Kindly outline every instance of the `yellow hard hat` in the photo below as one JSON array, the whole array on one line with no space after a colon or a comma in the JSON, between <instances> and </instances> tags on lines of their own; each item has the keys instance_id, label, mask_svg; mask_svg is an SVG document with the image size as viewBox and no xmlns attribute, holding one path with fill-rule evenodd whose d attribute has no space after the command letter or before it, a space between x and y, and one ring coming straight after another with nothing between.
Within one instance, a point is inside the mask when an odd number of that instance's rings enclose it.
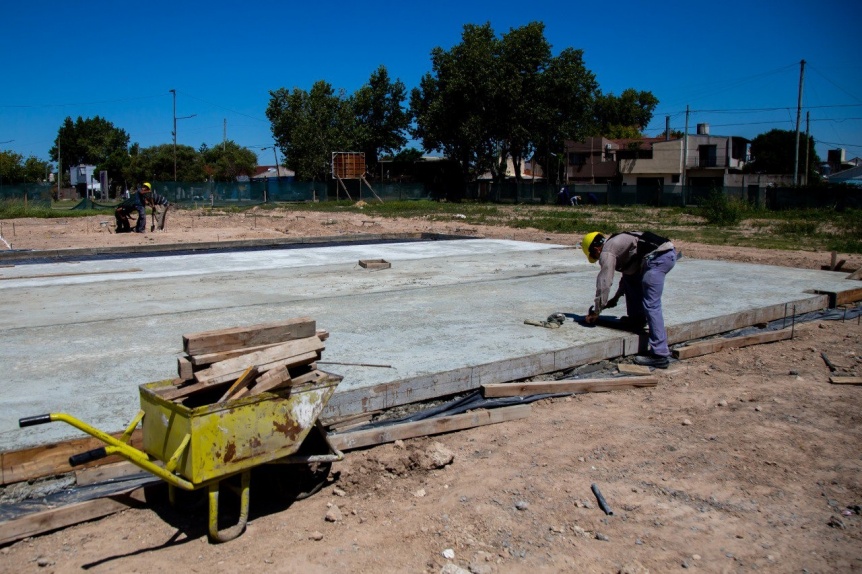
<instances>
[{"instance_id":1,"label":"yellow hard hat","mask_svg":"<svg viewBox=\"0 0 862 574\"><path fill-rule=\"evenodd\" d=\"M598 259L591 256L590 252L590 248L597 240L601 240L600 241L599 245L603 244L604 240L604 236L601 232L595 231L596 232L591 232L585 235L582 241L582 248L590 263L595 263Z\"/></svg>"},{"instance_id":2,"label":"yellow hard hat","mask_svg":"<svg viewBox=\"0 0 862 574\"><path fill-rule=\"evenodd\" d=\"M152 187L150 183L146 182L145 181L142 185L142 188L146 188L148 190L152 190Z\"/></svg>"}]
</instances>

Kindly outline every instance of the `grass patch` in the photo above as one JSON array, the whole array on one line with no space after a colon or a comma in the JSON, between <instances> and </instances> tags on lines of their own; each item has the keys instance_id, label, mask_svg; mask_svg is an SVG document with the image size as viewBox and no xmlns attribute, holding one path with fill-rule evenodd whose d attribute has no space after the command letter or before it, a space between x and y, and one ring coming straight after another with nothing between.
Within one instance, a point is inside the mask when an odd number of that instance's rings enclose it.
<instances>
[{"instance_id":1,"label":"grass patch","mask_svg":"<svg viewBox=\"0 0 862 574\"><path fill-rule=\"evenodd\" d=\"M26 203L22 200L6 200L0 201L0 219L39 218L48 219L52 218L81 217L96 215L112 214L114 209L85 209L75 210L70 207L64 208L56 208L41 204ZM73 204L77 205L78 201Z\"/></svg>"}]
</instances>

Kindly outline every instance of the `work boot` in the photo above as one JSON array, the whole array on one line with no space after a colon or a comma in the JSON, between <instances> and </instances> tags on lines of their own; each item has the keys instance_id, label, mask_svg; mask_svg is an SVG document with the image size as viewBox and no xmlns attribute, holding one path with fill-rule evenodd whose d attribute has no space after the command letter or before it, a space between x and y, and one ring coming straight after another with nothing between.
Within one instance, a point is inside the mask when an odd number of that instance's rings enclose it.
<instances>
[{"instance_id":1,"label":"work boot","mask_svg":"<svg viewBox=\"0 0 862 574\"><path fill-rule=\"evenodd\" d=\"M639 355L634 358L634 363L638 365L652 367L662 369L667 369L669 365L669 357L665 356L659 356L652 353L649 353L645 355Z\"/></svg>"}]
</instances>

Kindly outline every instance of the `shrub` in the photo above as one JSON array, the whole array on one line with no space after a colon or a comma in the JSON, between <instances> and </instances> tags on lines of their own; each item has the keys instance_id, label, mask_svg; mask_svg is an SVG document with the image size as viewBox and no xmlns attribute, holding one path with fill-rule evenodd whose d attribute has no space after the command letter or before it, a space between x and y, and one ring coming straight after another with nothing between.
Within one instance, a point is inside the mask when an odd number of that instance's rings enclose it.
<instances>
[{"instance_id":1,"label":"shrub","mask_svg":"<svg viewBox=\"0 0 862 574\"><path fill-rule=\"evenodd\" d=\"M735 199L731 199L727 197L720 191L712 191L704 202L701 208L701 212L709 224L720 226L732 226L737 225L743 220L748 208L745 202Z\"/></svg>"}]
</instances>

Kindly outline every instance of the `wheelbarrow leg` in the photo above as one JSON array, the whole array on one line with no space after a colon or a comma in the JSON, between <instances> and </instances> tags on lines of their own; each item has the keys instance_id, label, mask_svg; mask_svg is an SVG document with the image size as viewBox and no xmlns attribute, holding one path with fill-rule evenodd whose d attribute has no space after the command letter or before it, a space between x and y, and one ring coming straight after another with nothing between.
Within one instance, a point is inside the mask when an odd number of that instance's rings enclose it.
<instances>
[{"instance_id":1,"label":"wheelbarrow leg","mask_svg":"<svg viewBox=\"0 0 862 574\"><path fill-rule=\"evenodd\" d=\"M226 542L234 539L244 532L246 527L249 513L249 505L250 469L241 473L240 516L237 524L219 532L218 525L219 489L219 481L208 485L209 503L209 536L212 541L219 542Z\"/></svg>"}]
</instances>

